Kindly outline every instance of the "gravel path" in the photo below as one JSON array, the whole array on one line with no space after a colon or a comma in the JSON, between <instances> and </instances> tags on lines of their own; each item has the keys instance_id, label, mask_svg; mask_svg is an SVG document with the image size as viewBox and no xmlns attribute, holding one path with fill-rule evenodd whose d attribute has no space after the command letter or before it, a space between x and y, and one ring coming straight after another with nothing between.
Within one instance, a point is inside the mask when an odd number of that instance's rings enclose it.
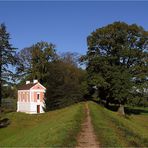
<instances>
[{"instance_id":1,"label":"gravel path","mask_svg":"<svg viewBox=\"0 0 148 148\"><path fill-rule=\"evenodd\" d=\"M78 143L76 147L77 148L83 148L81 147L86 148L99 148L99 144L97 140L95 139L97 139L95 134L93 128L91 121L90 113L89 110L87 102L85 105L85 109L86 117L84 121L81 126L82 126L81 129L81 131L78 136L77 143Z\"/></svg>"}]
</instances>

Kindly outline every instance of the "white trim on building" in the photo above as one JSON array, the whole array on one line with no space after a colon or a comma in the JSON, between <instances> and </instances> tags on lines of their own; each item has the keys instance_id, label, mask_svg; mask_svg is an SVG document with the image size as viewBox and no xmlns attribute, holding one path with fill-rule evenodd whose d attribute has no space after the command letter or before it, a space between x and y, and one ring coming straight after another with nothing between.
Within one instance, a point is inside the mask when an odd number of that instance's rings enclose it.
<instances>
[{"instance_id":1,"label":"white trim on building","mask_svg":"<svg viewBox=\"0 0 148 148\"><path fill-rule=\"evenodd\" d=\"M38 83L34 85L28 90L18 90L18 95L17 108L17 112L23 112L31 114L44 113L44 110L43 109L45 105L44 102L44 97L43 99L42 101L41 97L42 95L41 94L43 93L43 97L45 92L46 92L46 88L38 82ZM37 89L33 89L33 87L37 86L35 85L39 85L43 88ZM36 95L36 98L33 97ZM38 98L39 96L39 100Z\"/></svg>"}]
</instances>

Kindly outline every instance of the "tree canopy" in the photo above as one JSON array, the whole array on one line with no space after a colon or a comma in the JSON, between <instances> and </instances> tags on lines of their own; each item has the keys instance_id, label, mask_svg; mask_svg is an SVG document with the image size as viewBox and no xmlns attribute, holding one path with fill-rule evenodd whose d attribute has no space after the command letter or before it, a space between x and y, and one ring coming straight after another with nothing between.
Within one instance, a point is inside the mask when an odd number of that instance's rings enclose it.
<instances>
[{"instance_id":1,"label":"tree canopy","mask_svg":"<svg viewBox=\"0 0 148 148\"><path fill-rule=\"evenodd\" d=\"M53 44L41 41L35 44L30 47L22 49L17 55L18 62L17 67L17 77L21 79L22 79L22 76L25 79L37 79L42 82L43 81L43 77L45 76L47 72L47 68L48 64L54 60L57 56L55 52L55 45L53 45Z\"/></svg>"},{"instance_id":2,"label":"tree canopy","mask_svg":"<svg viewBox=\"0 0 148 148\"><path fill-rule=\"evenodd\" d=\"M114 102L121 104L126 104L127 100L132 98L133 87L135 87L137 92L141 87L147 89L148 71L148 32L141 27L135 24L129 25L123 22L114 22L114 23L98 29L90 34L87 39L88 48L86 56L83 57L83 60L88 64L86 69L88 73L88 83L90 87L90 90L95 86L98 92L98 96L102 100L106 100L106 104Z\"/></svg>"},{"instance_id":3,"label":"tree canopy","mask_svg":"<svg viewBox=\"0 0 148 148\"><path fill-rule=\"evenodd\" d=\"M47 88L45 104L46 104L46 111L66 106L83 100L86 98L98 98L107 105L111 103L123 105L127 103L132 104L137 104L146 105L148 100L148 31L144 30L142 27L135 24L129 25L123 22L116 22L97 29L88 36L87 41L88 49L86 55L82 56L82 61L86 63L86 70L81 68L79 59L81 55L74 53L67 53L57 54L56 47L54 44L42 41L34 44L21 50L16 54L16 50L10 43L10 36L4 24L0 24L0 54L1 84L10 80L8 79L14 77L13 73L10 69L10 65L16 65L16 79L18 83L17 87L27 80L37 79ZM8 91L12 87L5 87L4 96L9 97ZM12 93L11 96L15 96Z\"/></svg>"},{"instance_id":4,"label":"tree canopy","mask_svg":"<svg viewBox=\"0 0 148 148\"><path fill-rule=\"evenodd\" d=\"M1 90L2 90L3 85L7 84L13 80L14 74L10 67L15 65L16 63L15 55L16 49L17 48L12 47L11 43L10 42L10 35L7 31L7 29L5 25L6 24L0 24L0 107L1 109L1 104L2 94Z\"/></svg>"},{"instance_id":5,"label":"tree canopy","mask_svg":"<svg viewBox=\"0 0 148 148\"><path fill-rule=\"evenodd\" d=\"M17 76L20 76L20 81L19 85L26 82L23 81L37 79L47 88L45 106L46 104L46 111L51 110L69 105L80 101L83 100L84 93L87 93L87 85L88 84L84 83L86 74L85 71L79 68L78 65L79 59L78 61L79 56L75 53L70 53L70 52L59 55L57 54L55 49L55 45L45 42L42 41L35 44L30 47L22 49L17 55L18 60L17 71Z\"/></svg>"},{"instance_id":6,"label":"tree canopy","mask_svg":"<svg viewBox=\"0 0 148 148\"><path fill-rule=\"evenodd\" d=\"M70 63L60 60L53 63L52 64L50 68L49 74L47 80L47 88L48 92L46 94L46 110L53 110L51 109L59 108L70 105L71 104L79 102L85 99L83 98L85 94L86 92L87 94L87 89L84 83L85 81L85 71L76 67Z\"/></svg>"},{"instance_id":7,"label":"tree canopy","mask_svg":"<svg viewBox=\"0 0 148 148\"><path fill-rule=\"evenodd\" d=\"M16 48L12 47L11 43L10 42L10 35L7 31L7 29L5 25L3 24L1 24L0 27L0 60L1 76L1 82L2 80L4 84L5 83L11 79L13 75L12 75L13 73L10 67L10 65L15 65L16 63L15 55L16 51Z\"/></svg>"}]
</instances>

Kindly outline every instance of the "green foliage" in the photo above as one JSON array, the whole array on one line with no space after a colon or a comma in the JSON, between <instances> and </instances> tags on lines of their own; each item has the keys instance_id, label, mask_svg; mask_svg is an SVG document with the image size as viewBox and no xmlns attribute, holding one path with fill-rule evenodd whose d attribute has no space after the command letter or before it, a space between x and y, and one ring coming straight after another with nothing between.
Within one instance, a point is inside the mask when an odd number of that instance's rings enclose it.
<instances>
[{"instance_id":1,"label":"green foliage","mask_svg":"<svg viewBox=\"0 0 148 148\"><path fill-rule=\"evenodd\" d=\"M16 48L13 48L12 45L11 46L9 39L10 41L10 35L7 31L7 29L5 25L4 24L0 24L0 71L1 71L0 75L1 81L1 85L3 81L3 85L4 84L8 81L12 80L13 76L13 74L12 69L11 71L9 67L10 65L14 65L16 64L15 53Z\"/></svg>"},{"instance_id":2,"label":"green foliage","mask_svg":"<svg viewBox=\"0 0 148 148\"><path fill-rule=\"evenodd\" d=\"M77 102L84 100L84 96L87 92L87 85L85 82L85 71L76 67L73 65L64 61L60 61L62 60L54 62L50 66L49 73L47 77L47 90L45 103L46 105L46 109L44 110L52 110L58 108L64 107Z\"/></svg>"},{"instance_id":3,"label":"green foliage","mask_svg":"<svg viewBox=\"0 0 148 148\"><path fill-rule=\"evenodd\" d=\"M10 85L4 85L6 86L2 86L2 103L1 108L2 106L2 112L5 112L16 111L16 107L17 97L17 89L15 85L14 86Z\"/></svg>"},{"instance_id":4,"label":"green foliage","mask_svg":"<svg viewBox=\"0 0 148 148\"><path fill-rule=\"evenodd\" d=\"M55 52L55 45L47 43L42 41L35 44L28 48L25 48L20 51L17 56L18 60L17 71L17 77L20 76L19 78L22 79L22 78L27 79L38 79L42 84L43 82L43 80L46 75L48 71L48 66L50 62L54 61L54 58L55 60L57 56Z\"/></svg>"},{"instance_id":5,"label":"green foliage","mask_svg":"<svg viewBox=\"0 0 148 148\"><path fill-rule=\"evenodd\" d=\"M139 98L138 94L136 97L137 92L136 94L134 94L135 97L131 99L129 99L127 104L133 106L139 106L148 107L148 96L144 96L146 95L142 96L144 95L140 96Z\"/></svg>"},{"instance_id":6,"label":"green foliage","mask_svg":"<svg viewBox=\"0 0 148 148\"><path fill-rule=\"evenodd\" d=\"M17 99L17 90L16 86L12 86L8 85L7 86L3 86L2 96L5 100L5 98Z\"/></svg>"},{"instance_id":7,"label":"green foliage","mask_svg":"<svg viewBox=\"0 0 148 148\"><path fill-rule=\"evenodd\" d=\"M22 113L11 113L4 115L5 119L6 117L10 119L11 123L8 127L0 129L0 146L3 147L12 147L10 146L17 147L72 147L76 146L76 139L77 135L80 130L80 126L82 121L84 117L84 111L83 104L78 104L63 109L50 112L44 114L34 115L30 115Z\"/></svg>"},{"instance_id":8,"label":"green foliage","mask_svg":"<svg viewBox=\"0 0 148 148\"><path fill-rule=\"evenodd\" d=\"M147 64L148 58L148 32L141 27L135 24L129 25L125 23L121 22L115 22L104 27L100 28L90 34L87 39L88 45L88 50L86 56L83 57L83 60L86 61L87 67L86 67L88 74L88 83L90 87L90 90L95 87L98 91L98 95L102 100L106 100L107 103L116 103L123 104L127 103L127 100L130 99L133 94L133 89L135 86L136 90L147 88L148 66L148 62ZM93 93L95 91L91 91L89 91Z\"/></svg>"},{"instance_id":9,"label":"green foliage","mask_svg":"<svg viewBox=\"0 0 148 148\"><path fill-rule=\"evenodd\" d=\"M12 44L11 46L9 39L10 41L10 35L7 31L7 29L5 25L4 24L0 24L0 114L1 112L1 106L2 92L1 90L3 89L3 85L12 82L13 78L14 78L14 74L12 70L11 71L10 66L14 65L16 64L16 60L14 56L15 55L15 51L16 49L12 47Z\"/></svg>"},{"instance_id":10,"label":"green foliage","mask_svg":"<svg viewBox=\"0 0 148 148\"><path fill-rule=\"evenodd\" d=\"M86 72L78 67L78 56L77 54L69 53L65 53L60 56L57 55L55 49L55 45L47 43L48 42L40 42L28 48L22 49L18 55L19 62L17 68L17 73L20 75L21 81L19 85L26 82L24 81L27 80L38 79L40 83L44 85L47 89L46 94L46 98L45 103L46 107L45 109L46 111L67 106L74 103L82 101L85 94L87 94Z\"/></svg>"}]
</instances>

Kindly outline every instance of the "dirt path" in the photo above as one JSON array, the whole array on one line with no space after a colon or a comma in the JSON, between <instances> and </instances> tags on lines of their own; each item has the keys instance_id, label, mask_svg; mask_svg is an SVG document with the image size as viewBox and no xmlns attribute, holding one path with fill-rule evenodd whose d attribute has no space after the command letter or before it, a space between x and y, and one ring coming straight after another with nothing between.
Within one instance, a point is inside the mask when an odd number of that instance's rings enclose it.
<instances>
[{"instance_id":1,"label":"dirt path","mask_svg":"<svg viewBox=\"0 0 148 148\"><path fill-rule=\"evenodd\" d=\"M85 105L85 109L86 117L82 125L81 124L82 128L81 126L81 131L78 136L77 143L78 143L76 147L77 148L83 147L84 148L99 148L99 144L96 139L97 139L95 134L93 128L91 121L90 113L89 110L87 102Z\"/></svg>"}]
</instances>

